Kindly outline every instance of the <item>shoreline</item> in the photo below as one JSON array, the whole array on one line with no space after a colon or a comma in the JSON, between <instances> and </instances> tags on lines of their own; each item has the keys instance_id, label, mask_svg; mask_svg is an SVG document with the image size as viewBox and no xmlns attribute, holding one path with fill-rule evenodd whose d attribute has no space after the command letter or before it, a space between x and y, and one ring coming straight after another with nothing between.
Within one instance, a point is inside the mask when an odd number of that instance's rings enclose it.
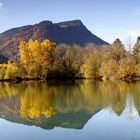
<instances>
[{"instance_id":1,"label":"shoreline","mask_svg":"<svg viewBox=\"0 0 140 140\"><path fill-rule=\"evenodd\" d=\"M131 78L129 77L121 79L116 79L112 80L108 79L104 80L101 78L95 78L97 79L93 78L89 78L77 77L69 78L71 77L61 77L47 78L24 78L16 77L18 78L10 79L0 79L1 84L3 82L8 82L10 83L15 82L30 81L45 81L43 82L48 81L56 81L54 80L58 81L62 81L77 80L89 80L96 81L100 81L107 82L105 81L112 82L119 82L117 81L124 82L140 82L140 77L135 77Z\"/></svg>"}]
</instances>

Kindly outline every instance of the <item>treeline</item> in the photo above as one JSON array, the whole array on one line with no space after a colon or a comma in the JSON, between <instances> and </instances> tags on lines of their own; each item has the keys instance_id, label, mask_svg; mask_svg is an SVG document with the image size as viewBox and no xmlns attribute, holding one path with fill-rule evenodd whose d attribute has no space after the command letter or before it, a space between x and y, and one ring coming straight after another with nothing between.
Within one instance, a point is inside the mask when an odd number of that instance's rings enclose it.
<instances>
[{"instance_id":1,"label":"treeline","mask_svg":"<svg viewBox=\"0 0 140 140\"><path fill-rule=\"evenodd\" d=\"M19 60L10 61L6 64L0 64L0 80L34 79L62 78L87 78L105 80L126 80L130 81L135 80L140 80L140 40L139 36L135 45L132 50L127 51L122 43L119 39L116 39L112 45L101 46L97 46L93 44L88 44L84 46L86 47L81 47L77 45L68 45L64 44L58 45L48 40L40 41L31 39L27 42L25 41L21 41L19 46L20 56Z\"/></svg>"}]
</instances>

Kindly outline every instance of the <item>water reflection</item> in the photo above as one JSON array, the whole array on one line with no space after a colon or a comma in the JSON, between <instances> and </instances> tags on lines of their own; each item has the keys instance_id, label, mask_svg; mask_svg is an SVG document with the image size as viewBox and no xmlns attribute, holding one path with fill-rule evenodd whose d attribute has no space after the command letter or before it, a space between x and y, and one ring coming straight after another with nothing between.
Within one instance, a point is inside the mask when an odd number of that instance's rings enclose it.
<instances>
[{"instance_id":1,"label":"water reflection","mask_svg":"<svg viewBox=\"0 0 140 140\"><path fill-rule=\"evenodd\" d=\"M105 109L111 110L111 112L116 114L116 116L124 116L128 119L132 119L136 117L139 117L140 113L140 83L132 83L130 84L121 82L117 83L101 82L95 82L86 80L84 81L71 81L62 83L54 82L54 81L46 83L40 82L25 82L17 84L4 83L0 83L0 117L12 122L20 123L28 125L33 125L38 126L45 129L52 129L55 127L82 129L90 118L102 110Z\"/></svg>"}]
</instances>

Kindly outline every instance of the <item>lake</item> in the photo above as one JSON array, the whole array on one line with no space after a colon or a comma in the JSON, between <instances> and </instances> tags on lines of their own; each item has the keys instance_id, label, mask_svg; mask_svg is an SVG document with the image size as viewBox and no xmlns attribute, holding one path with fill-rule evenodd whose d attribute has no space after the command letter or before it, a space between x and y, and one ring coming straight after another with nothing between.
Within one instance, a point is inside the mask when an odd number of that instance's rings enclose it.
<instances>
[{"instance_id":1,"label":"lake","mask_svg":"<svg viewBox=\"0 0 140 140\"><path fill-rule=\"evenodd\" d=\"M3 140L60 140L129 140L140 140L140 83L110 82L96 82L88 80L66 81L50 81L44 82L34 82L32 81L28 82L16 83L0 83L0 138Z\"/></svg>"}]
</instances>

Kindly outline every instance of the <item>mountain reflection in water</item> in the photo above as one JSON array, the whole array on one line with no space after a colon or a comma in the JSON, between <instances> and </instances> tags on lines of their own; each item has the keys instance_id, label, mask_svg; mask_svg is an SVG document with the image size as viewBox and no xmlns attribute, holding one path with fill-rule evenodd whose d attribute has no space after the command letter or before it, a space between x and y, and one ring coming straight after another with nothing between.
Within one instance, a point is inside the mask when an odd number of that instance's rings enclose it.
<instances>
[{"instance_id":1,"label":"mountain reflection in water","mask_svg":"<svg viewBox=\"0 0 140 140\"><path fill-rule=\"evenodd\" d=\"M110 110L111 113L115 113L118 116L124 116L128 119L132 119L136 117L139 117L140 113L140 83L127 83L121 82L117 83L101 82L95 82L88 80L82 81L65 81L62 83L51 81L46 83L44 82L23 82L18 84L10 83L0 83L0 118L4 118L4 119L12 122L19 123L27 125L34 125L40 127L44 129L52 129L55 127L71 128L78 129L82 129L88 121L93 116L99 112L104 109Z\"/></svg>"}]
</instances>

